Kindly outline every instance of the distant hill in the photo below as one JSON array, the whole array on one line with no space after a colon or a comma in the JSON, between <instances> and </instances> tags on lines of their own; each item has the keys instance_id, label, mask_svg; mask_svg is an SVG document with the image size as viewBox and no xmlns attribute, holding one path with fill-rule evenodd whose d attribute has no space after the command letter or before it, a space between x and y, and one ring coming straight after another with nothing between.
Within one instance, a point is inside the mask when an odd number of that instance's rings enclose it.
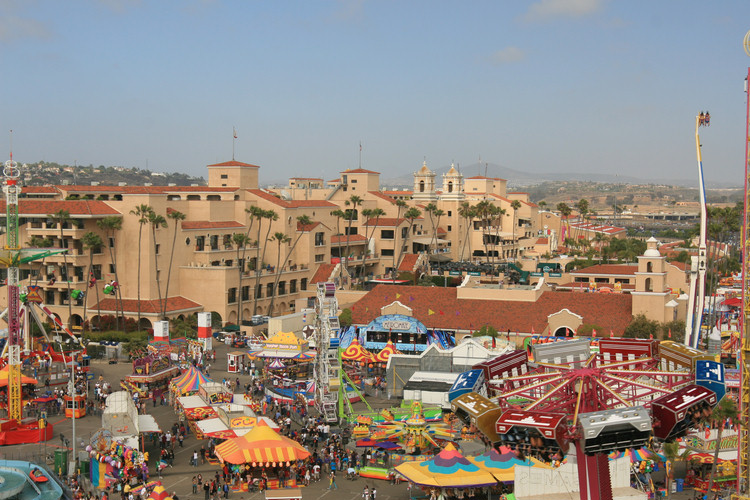
<instances>
[{"instance_id":1,"label":"distant hill","mask_svg":"<svg viewBox=\"0 0 750 500\"><path fill-rule=\"evenodd\" d=\"M550 172L544 173L519 171L505 166L490 163L486 165L476 163L460 167L461 172L466 178L478 175L507 179L509 187L514 188L531 186L550 181L580 181L621 184L660 184L676 186L697 187L697 179L644 179L628 176L600 173ZM402 176L386 179L381 179L381 185L388 187L404 187L411 188L414 182L413 174L411 172ZM715 183L707 182L707 187L723 188L730 187L737 187L735 183ZM434 170L438 176L447 173L451 166L444 166Z\"/></svg>"},{"instance_id":2,"label":"distant hill","mask_svg":"<svg viewBox=\"0 0 750 500\"><path fill-rule=\"evenodd\" d=\"M74 166L49 162L38 162L28 164L26 168L21 168L22 183L29 186L70 184L81 185L89 185L94 182L104 185L116 185L123 183L130 185L150 185L161 186L174 185L178 186L207 185L206 180L202 177L196 177L180 173L164 173L125 167L113 166L108 167L101 165L97 167L92 165L84 166Z\"/></svg>"}]
</instances>

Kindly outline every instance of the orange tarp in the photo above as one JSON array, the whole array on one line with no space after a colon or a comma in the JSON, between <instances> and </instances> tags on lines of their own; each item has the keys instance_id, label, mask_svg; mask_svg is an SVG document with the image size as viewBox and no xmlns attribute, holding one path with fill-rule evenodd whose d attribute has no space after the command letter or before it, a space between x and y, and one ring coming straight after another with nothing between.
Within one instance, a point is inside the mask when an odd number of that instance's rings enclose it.
<instances>
[{"instance_id":1,"label":"orange tarp","mask_svg":"<svg viewBox=\"0 0 750 500\"><path fill-rule=\"evenodd\" d=\"M9 366L7 365L0 370L0 387L5 387L8 385L9 375ZM21 384L36 384L39 382L35 379L30 377L24 376L22 373L21 378Z\"/></svg>"}]
</instances>

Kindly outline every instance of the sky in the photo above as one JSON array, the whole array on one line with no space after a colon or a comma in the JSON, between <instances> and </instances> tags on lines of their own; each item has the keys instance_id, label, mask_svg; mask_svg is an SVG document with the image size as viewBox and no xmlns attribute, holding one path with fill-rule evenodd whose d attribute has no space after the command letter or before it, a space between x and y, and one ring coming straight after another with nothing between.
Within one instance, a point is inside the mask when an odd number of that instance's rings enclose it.
<instances>
[{"instance_id":1,"label":"sky","mask_svg":"<svg viewBox=\"0 0 750 500\"><path fill-rule=\"evenodd\" d=\"M284 180L290 176L336 178L342 170L360 167L381 172L383 180L416 171L425 160L430 168L488 162L527 172L578 172L620 174L648 179L695 176L695 117L702 109L711 111L711 127L700 130L706 181L744 182L746 96L743 87L750 63L742 44L750 25L750 3L746 0L498 0L461 2L437 0L0 0L0 156L8 158L11 128L14 158L21 162L51 161L70 164L117 165L207 177L206 165L233 159L259 165L260 183Z\"/></svg>"}]
</instances>

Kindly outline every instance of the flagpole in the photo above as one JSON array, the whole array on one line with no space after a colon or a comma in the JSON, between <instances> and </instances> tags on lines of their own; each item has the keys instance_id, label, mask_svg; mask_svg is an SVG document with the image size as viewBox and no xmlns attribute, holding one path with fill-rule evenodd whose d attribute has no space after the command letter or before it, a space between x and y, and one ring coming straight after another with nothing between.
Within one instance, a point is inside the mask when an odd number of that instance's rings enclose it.
<instances>
[{"instance_id":1,"label":"flagpole","mask_svg":"<svg viewBox=\"0 0 750 500\"><path fill-rule=\"evenodd\" d=\"M232 152L232 159L234 162L235 158L235 143L237 138L237 134L236 129L237 128L233 127L233 133Z\"/></svg>"}]
</instances>

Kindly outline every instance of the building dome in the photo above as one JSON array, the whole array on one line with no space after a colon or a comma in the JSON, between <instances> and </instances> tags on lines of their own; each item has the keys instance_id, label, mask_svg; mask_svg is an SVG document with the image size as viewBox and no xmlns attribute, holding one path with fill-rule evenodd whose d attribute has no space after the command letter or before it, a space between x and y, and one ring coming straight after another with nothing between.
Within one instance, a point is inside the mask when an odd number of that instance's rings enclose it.
<instances>
[{"instance_id":1,"label":"building dome","mask_svg":"<svg viewBox=\"0 0 750 500\"><path fill-rule=\"evenodd\" d=\"M662 257L657 247L658 242L653 236L646 241L647 245L647 249L642 256L646 257Z\"/></svg>"}]
</instances>

